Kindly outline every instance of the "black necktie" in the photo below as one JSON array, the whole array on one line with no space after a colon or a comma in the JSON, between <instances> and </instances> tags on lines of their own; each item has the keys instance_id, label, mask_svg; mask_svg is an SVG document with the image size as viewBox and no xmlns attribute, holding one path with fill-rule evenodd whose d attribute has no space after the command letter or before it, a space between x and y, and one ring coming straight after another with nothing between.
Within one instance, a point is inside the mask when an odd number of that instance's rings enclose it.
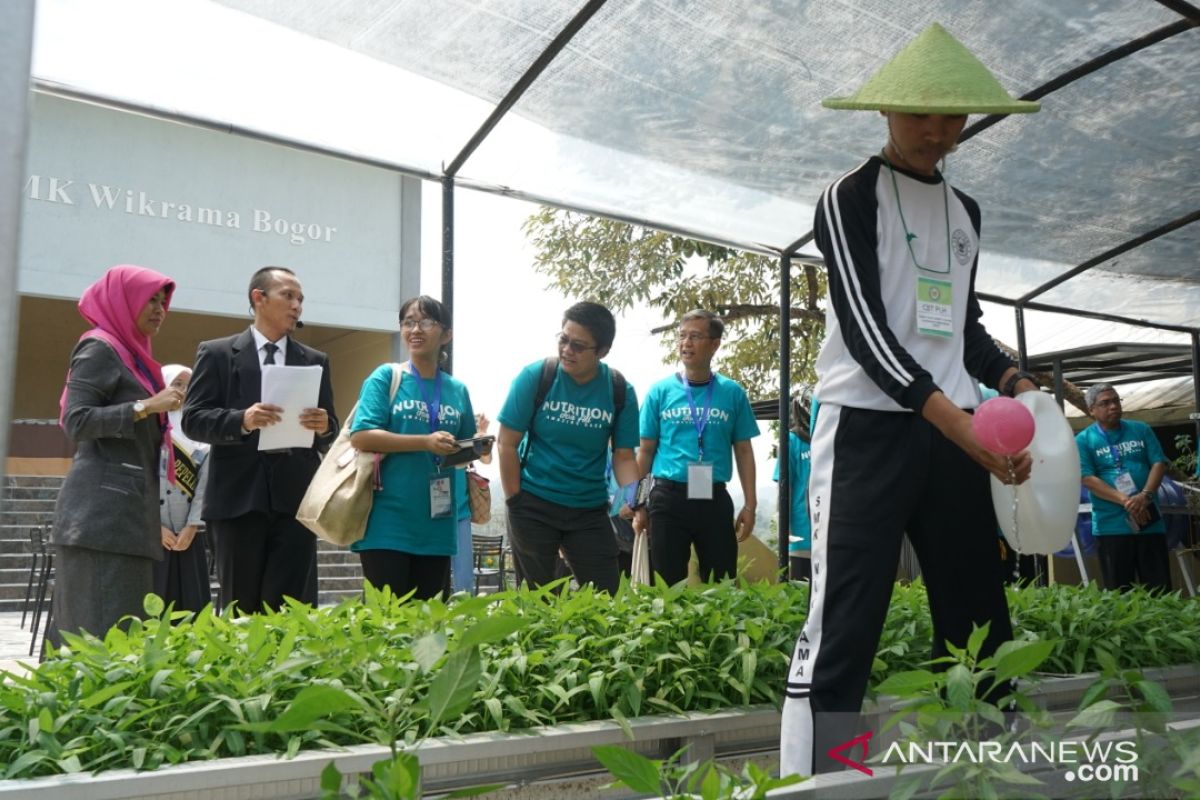
<instances>
[{"instance_id":1,"label":"black necktie","mask_svg":"<svg viewBox=\"0 0 1200 800\"><path fill-rule=\"evenodd\" d=\"M277 345L268 341L263 347L267 354L263 365L276 365L275 353L281 348Z\"/></svg>"}]
</instances>

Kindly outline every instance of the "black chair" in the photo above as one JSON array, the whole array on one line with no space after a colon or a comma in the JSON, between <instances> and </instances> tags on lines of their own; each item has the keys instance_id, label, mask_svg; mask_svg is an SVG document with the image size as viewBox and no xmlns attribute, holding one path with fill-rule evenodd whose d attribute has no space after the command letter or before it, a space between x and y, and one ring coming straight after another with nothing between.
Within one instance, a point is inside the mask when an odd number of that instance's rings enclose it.
<instances>
[{"instance_id":1,"label":"black chair","mask_svg":"<svg viewBox=\"0 0 1200 800\"><path fill-rule=\"evenodd\" d=\"M474 560L475 592L482 595L484 588L490 588L491 592L504 591L506 587L505 572L505 550L502 536L473 535L472 539Z\"/></svg>"},{"instance_id":2,"label":"black chair","mask_svg":"<svg viewBox=\"0 0 1200 800\"><path fill-rule=\"evenodd\" d=\"M20 625L21 629L25 628L26 620L31 605L34 601L34 591L35 583L38 579L39 564L43 562L48 554L48 542L49 538L43 525L29 529L31 557L25 597L22 609L22 615Z\"/></svg>"},{"instance_id":3,"label":"black chair","mask_svg":"<svg viewBox=\"0 0 1200 800\"><path fill-rule=\"evenodd\" d=\"M42 632L44 641L45 632L50 629L52 614L52 601L55 579L52 550L47 548L42 560L42 567L39 578L36 601L31 626L31 640L29 654L33 658L37 648L39 630L41 626L43 609L45 610L45 628Z\"/></svg>"}]
</instances>

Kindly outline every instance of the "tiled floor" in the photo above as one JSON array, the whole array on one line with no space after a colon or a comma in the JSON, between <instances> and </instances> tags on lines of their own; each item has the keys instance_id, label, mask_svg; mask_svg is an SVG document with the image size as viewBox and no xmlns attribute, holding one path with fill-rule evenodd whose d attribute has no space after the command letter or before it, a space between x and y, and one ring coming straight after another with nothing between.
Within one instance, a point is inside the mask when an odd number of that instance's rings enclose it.
<instances>
[{"instance_id":1,"label":"tiled floor","mask_svg":"<svg viewBox=\"0 0 1200 800\"><path fill-rule=\"evenodd\" d=\"M27 617L25 629L20 628L21 612L0 612L0 671L19 672L24 672L18 662L32 663L36 660L29 657L30 636L29 625L30 621Z\"/></svg>"}]
</instances>

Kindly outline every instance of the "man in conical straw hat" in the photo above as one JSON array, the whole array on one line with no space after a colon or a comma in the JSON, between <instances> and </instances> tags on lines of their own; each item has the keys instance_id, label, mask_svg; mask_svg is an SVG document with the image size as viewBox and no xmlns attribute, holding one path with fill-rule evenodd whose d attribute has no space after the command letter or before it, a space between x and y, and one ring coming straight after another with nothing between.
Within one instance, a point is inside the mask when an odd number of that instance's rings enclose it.
<instances>
[{"instance_id":1,"label":"man in conical straw hat","mask_svg":"<svg viewBox=\"0 0 1200 800\"><path fill-rule=\"evenodd\" d=\"M827 753L862 732L856 722L890 598L903 534L907 532L918 554L929 595L937 655L945 654L945 639L963 648L974 625L990 625L985 654L1011 637L988 475L1023 483L1031 469L1027 451L1012 457L1012 473L1005 458L985 451L973 436L970 411L981 403L978 381L1009 395L1038 388L996 346L980 322L981 310L973 289L980 241L980 208L968 195L949 185L937 166L952 151L970 113L1019 113L1037 111L1039 104L1011 99L985 66L939 25L933 24L881 68L855 95L823 101L830 109L877 110L886 120L887 136L883 149L835 181L821 196L815 215L815 239L827 263L830 301L826 339L817 362L821 411L813 435L811 460L812 576L809 614L793 654L784 704L781 749L781 774L809 774L843 767Z\"/></svg>"}]
</instances>

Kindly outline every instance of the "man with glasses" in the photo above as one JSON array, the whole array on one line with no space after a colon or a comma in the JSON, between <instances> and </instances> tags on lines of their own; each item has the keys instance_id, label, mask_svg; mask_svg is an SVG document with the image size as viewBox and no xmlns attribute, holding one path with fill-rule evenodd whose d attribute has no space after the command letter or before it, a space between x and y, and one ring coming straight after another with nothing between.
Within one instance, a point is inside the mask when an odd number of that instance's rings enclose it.
<instances>
[{"instance_id":1,"label":"man with glasses","mask_svg":"<svg viewBox=\"0 0 1200 800\"><path fill-rule=\"evenodd\" d=\"M615 318L604 305L582 301L566 310L556 339L558 356L528 365L515 378L498 417L500 425L497 444L502 486L506 498L510 540L518 579L536 587L554 581L560 550L577 581L612 593L618 586L618 550L608 517L606 470L608 450L612 446L612 470L622 486L638 481L639 475L633 452L638 440L636 393L619 372L602 363L615 337Z\"/></svg>"},{"instance_id":2,"label":"man with glasses","mask_svg":"<svg viewBox=\"0 0 1200 800\"><path fill-rule=\"evenodd\" d=\"M1076 436L1084 484L1092 499L1092 528L1098 544L1104 588L1126 591L1136 583L1148 589L1170 591L1171 585L1165 524L1155 502L1156 492L1166 473L1167 459L1152 429L1143 422L1123 420L1120 397L1110 384L1102 383L1091 386L1084 397L1094 422Z\"/></svg>"},{"instance_id":3,"label":"man with glasses","mask_svg":"<svg viewBox=\"0 0 1200 800\"><path fill-rule=\"evenodd\" d=\"M652 568L670 585L686 579L691 552L694 546L702 580L720 580L735 575L739 543L754 531L756 504L756 473L751 439L760 433L745 391L738 383L711 370L712 361L721 343L725 324L715 313L695 309L682 317L677 339L682 369L652 386L643 402L640 418L639 469L655 478L647 509L637 510L637 526L649 525ZM735 460L745 502L734 520L733 502L726 488Z\"/></svg>"}]
</instances>

